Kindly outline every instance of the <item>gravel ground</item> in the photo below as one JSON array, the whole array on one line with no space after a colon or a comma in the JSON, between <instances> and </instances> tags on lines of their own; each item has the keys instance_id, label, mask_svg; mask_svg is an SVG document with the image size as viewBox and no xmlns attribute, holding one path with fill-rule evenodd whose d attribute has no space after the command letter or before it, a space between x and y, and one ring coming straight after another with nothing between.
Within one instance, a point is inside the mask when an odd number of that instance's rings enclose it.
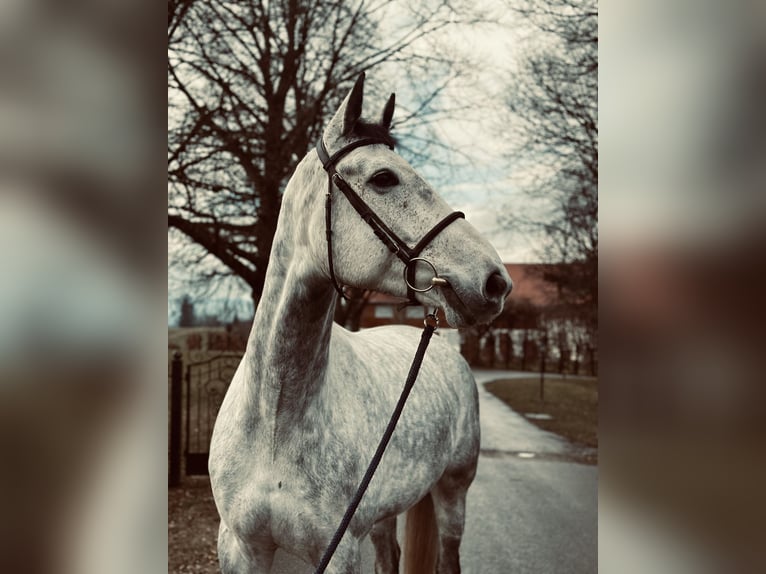
<instances>
[{"instance_id":1,"label":"gravel ground","mask_svg":"<svg viewBox=\"0 0 766 574\"><path fill-rule=\"evenodd\" d=\"M219 519L214 503L208 477L184 477L184 486L168 489L168 573L190 573L219 574L216 547Z\"/></svg>"},{"instance_id":2,"label":"gravel ground","mask_svg":"<svg viewBox=\"0 0 766 574\"><path fill-rule=\"evenodd\" d=\"M483 383L497 378L512 378L517 373L477 372L482 411L482 452L477 479L469 494L467 523L461 560L465 574L486 574L511 571L527 574L590 574L596 571L596 499L597 467L576 463L584 461L583 457L573 456L572 446L560 437L537 428L484 389ZM168 573L218 574L216 543L219 520L207 477L184 477L184 486L168 490ZM295 574L311 572L311 568L286 554L277 554L274 567L279 574ZM364 574L372 573L372 549L368 539L363 546ZM535 458L519 458L522 451Z\"/></svg>"}]
</instances>

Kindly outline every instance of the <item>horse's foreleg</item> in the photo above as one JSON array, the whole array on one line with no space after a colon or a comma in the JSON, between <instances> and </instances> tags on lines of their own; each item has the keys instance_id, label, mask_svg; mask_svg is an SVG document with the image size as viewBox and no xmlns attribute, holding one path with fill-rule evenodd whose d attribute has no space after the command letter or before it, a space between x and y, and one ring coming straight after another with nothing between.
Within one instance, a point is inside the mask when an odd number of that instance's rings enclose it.
<instances>
[{"instance_id":1,"label":"horse's foreleg","mask_svg":"<svg viewBox=\"0 0 766 574\"><path fill-rule=\"evenodd\" d=\"M459 548L463 534L465 517L465 500L470 480L466 480L464 476L456 476L444 475L431 492L433 499L435 516L438 527L439 550L438 551L437 574L456 574L460 573Z\"/></svg>"},{"instance_id":2,"label":"horse's foreleg","mask_svg":"<svg viewBox=\"0 0 766 574\"><path fill-rule=\"evenodd\" d=\"M393 517L383 520L375 524L372 529L370 534L372 543L375 549L375 574L398 574L399 570L400 552L400 548L398 543L396 530L397 526L397 519L395 515Z\"/></svg>"},{"instance_id":3,"label":"horse's foreleg","mask_svg":"<svg viewBox=\"0 0 766 574\"><path fill-rule=\"evenodd\" d=\"M242 542L222 522L219 529L218 546L219 565L223 574L268 574L271 570L275 549L271 546L255 549L245 548Z\"/></svg>"}]
</instances>

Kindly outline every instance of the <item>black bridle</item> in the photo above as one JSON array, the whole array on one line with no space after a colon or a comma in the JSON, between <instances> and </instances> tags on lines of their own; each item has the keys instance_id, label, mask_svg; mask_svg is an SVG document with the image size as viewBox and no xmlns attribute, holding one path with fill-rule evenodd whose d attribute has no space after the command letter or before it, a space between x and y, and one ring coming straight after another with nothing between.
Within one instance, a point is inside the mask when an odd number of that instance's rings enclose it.
<instances>
[{"instance_id":1,"label":"black bridle","mask_svg":"<svg viewBox=\"0 0 766 574\"><path fill-rule=\"evenodd\" d=\"M465 217L463 213L458 211L449 214L428 231L412 249L388 227L382 220L353 189L350 185L336 170L336 163L347 154L360 147L377 144L383 144L393 150L391 142L378 138L369 137L353 141L330 156L327 151L322 136L316 146L317 154L328 176L328 190L326 200L326 232L328 251L328 260L331 278L335 288L341 296L346 297L334 274L331 217L331 202L333 183L343 193L352 206L385 246L405 264L403 275L407 288L408 305L420 305L415 298L415 292L427 292L436 285L448 285L447 281L439 276L433 264L426 259L419 256L422 251L435 237L455 220ZM422 261L431 267L434 276L427 288L419 289L415 284L417 261Z\"/></svg>"}]
</instances>

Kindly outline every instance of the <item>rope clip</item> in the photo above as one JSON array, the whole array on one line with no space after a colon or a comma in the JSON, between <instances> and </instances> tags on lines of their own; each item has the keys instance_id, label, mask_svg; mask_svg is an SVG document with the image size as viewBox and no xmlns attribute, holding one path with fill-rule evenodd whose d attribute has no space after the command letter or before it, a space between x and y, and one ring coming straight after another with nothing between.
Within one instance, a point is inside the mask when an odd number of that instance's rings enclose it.
<instances>
[{"instance_id":1,"label":"rope clip","mask_svg":"<svg viewBox=\"0 0 766 574\"><path fill-rule=\"evenodd\" d=\"M437 314L437 308L433 308L431 312L426 315L424 319L424 327L432 327L435 332L438 328L439 324L439 320Z\"/></svg>"}]
</instances>

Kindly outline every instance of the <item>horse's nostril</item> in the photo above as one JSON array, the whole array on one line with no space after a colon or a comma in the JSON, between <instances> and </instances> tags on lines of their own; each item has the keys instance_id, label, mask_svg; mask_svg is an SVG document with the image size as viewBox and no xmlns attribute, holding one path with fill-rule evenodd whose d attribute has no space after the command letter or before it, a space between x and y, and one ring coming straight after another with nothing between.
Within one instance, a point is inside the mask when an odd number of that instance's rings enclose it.
<instances>
[{"instance_id":1,"label":"horse's nostril","mask_svg":"<svg viewBox=\"0 0 766 574\"><path fill-rule=\"evenodd\" d=\"M489 298L496 299L505 295L509 287L508 283L499 272L493 272L488 279L486 283L485 290L486 296Z\"/></svg>"}]
</instances>

